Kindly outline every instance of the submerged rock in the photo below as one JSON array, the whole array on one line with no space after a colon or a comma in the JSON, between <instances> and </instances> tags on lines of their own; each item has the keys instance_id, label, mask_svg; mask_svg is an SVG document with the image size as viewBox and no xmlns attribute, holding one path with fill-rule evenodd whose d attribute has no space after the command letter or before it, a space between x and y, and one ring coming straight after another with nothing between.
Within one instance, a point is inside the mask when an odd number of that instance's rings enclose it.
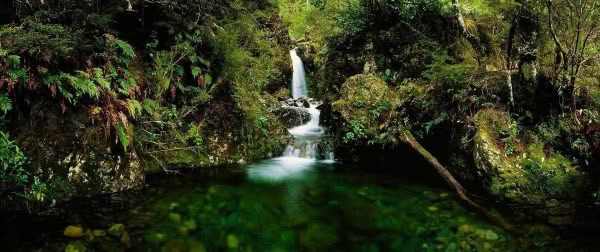
<instances>
[{"instance_id":1,"label":"submerged rock","mask_svg":"<svg viewBox=\"0 0 600 252\"><path fill-rule=\"evenodd\" d=\"M64 251L67 252L86 252L87 250L86 246L85 246L84 242L83 242L79 240L71 242L66 246L66 247Z\"/></svg>"},{"instance_id":2,"label":"submerged rock","mask_svg":"<svg viewBox=\"0 0 600 252\"><path fill-rule=\"evenodd\" d=\"M122 224L114 224L108 229L108 233L113 236L118 238L122 237L121 236L125 231L125 226Z\"/></svg>"},{"instance_id":3,"label":"submerged rock","mask_svg":"<svg viewBox=\"0 0 600 252\"><path fill-rule=\"evenodd\" d=\"M227 247L231 249L233 249L238 248L239 244L239 240L236 235L230 234L228 234L226 239L227 241Z\"/></svg>"},{"instance_id":4,"label":"submerged rock","mask_svg":"<svg viewBox=\"0 0 600 252\"><path fill-rule=\"evenodd\" d=\"M85 236L84 230L82 227L76 226L67 226L63 233L64 235L65 236L71 238L80 238Z\"/></svg>"},{"instance_id":5,"label":"submerged rock","mask_svg":"<svg viewBox=\"0 0 600 252\"><path fill-rule=\"evenodd\" d=\"M105 230L95 229L97 230L93 230L92 233L95 237L102 237L106 236L106 232Z\"/></svg>"},{"instance_id":6,"label":"submerged rock","mask_svg":"<svg viewBox=\"0 0 600 252\"><path fill-rule=\"evenodd\" d=\"M494 241L499 239L499 237L496 233L491 230L487 230L486 234L485 232L485 237L487 240Z\"/></svg>"}]
</instances>

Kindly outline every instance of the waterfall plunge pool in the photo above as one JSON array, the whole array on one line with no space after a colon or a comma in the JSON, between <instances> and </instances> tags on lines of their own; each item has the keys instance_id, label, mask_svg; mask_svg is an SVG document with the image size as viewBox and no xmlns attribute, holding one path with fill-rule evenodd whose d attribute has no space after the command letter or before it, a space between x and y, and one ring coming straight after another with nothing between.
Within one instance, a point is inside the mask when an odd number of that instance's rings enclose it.
<instances>
[{"instance_id":1,"label":"waterfall plunge pool","mask_svg":"<svg viewBox=\"0 0 600 252\"><path fill-rule=\"evenodd\" d=\"M393 173L395 167L382 167L386 172L364 172L369 168L305 159L285 157L268 160L241 167L225 167L209 172L196 172L182 176L160 176L148 179L149 187L143 190L74 201L63 207L64 211L60 216L40 219L3 217L4 230L9 230L0 240L8 251L64 251L67 244L77 242L86 246L89 251L125 251L127 246L131 246L128 251L390 251L551 251L564 247L556 246L556 234L542 229L536 235L540 240L526 245L484 219L458 202L454 194L442 185L427 185L421 182L429 179L404 173ZM124 224L130 240L128 245L118 238L108 235L89 241L85 238L74 239L63 237L64 228L70 225L79 225L86 229L108 230L114 223Z\"/></svg>"}]
</instances>

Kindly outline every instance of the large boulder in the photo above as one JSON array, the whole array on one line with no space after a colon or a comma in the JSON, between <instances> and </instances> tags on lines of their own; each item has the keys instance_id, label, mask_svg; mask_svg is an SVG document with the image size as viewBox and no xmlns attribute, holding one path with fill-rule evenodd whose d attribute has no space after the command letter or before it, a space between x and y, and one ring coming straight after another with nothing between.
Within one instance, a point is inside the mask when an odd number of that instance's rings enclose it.
<instances>
[{"instance_id":1,"label":"large boulder","mask_svg":"<svg viewBox=\"0 0 600 252\"><path fill-rule=\"evenodd\" d=\"M551 224L560 225L577 224L576 218L578 211L578 206L582 201L582 193L588 184L588 175L574 167L569 159L559 153L549 150L545 150L542 142L517 134L508 114L494 109L485 109L478 112L474 118L477 128L474 140L473 156L476 166L475 172L485 183L484 187L495 199L504 204L509 205L544 219Z\"/></svg>"},{"instance_id":2,"label":"large boulder","mask_svg":"<svg viewBox=\"0 0 600 252\"><path fill-rule=\"evenodd\" d=\"M332 104L334 110L338 112L348 121L358 120L365 123L369 122L369 112L371 112L381 104L393 102L394 98L385 81L373 74L358 74L347 79L342 86L340 99Z\"/></svg>"},{"instance_id":3,"label":"large boulder","mask_svg":"<svg viewBox=\"0 0 600 252\"><path fill-rule=\"evenodd\" d=\"M302 125L306 123L311 120L311 115L306 109L297 107L286 106L279 108L272 112L279 118L279 120L283 123L286 128L291 128Z\"/></svg>"}]
</instances>

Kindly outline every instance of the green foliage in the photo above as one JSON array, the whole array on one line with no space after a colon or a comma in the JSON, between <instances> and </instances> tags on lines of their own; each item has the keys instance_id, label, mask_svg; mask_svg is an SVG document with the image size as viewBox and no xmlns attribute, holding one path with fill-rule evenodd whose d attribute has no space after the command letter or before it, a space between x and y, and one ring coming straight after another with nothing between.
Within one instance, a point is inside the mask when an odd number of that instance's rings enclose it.
<instances>
[{"instance_id":1,"label":"green foliage","mask_svg":"<svg viewBox=\"0 0 600 252\"><path fill-rule=\"evenodd\" d=\"M541 136L541 140L545 143L551 143L560 136L560 131L557 127L553 127L550 123L546 122L539 124L535 127L537 128L537 133Z\"/></svg>"},{"instance_id":2,"label":"green foliage","mask_svg":"<svg viewBox=\"0 0 600 252\"><path fill-rule=\"evenodd\" d=\"M142 104L143 111L150 115L153 115L160 107L159 103L151 99L144 99L143 103Z\"/></svg>"},{"instance_id":3,"label":"green foliage","mask_svg":"<svg viewBox=\"0 0 600 252\"><path fill-rule=\"evenodd\" d=\"M21 63L21 57L17 55L9 55L7 58L10 65L14 67L15 67Z\"/></svg>"},{"instance_id":4,"label":"green foliage","mask_svg":"<svg viewBox=\"0 0 600 252\"><path fill-rule=\"evenodd\" d=\"M363 122L358 120L351 120L349 129L344 136L343 141L346 143L351 143L360 141L364 139L366 139L366 128Z\"/></svg>"},{"instance_id":5,"label":"green foliage","mask_svg":"<svg viewBox=\"0 0 600 252\"><path fill-rule=\"evenodd\" d=\"M26 158L24 154L16 144L8 138L10 134L0 131L0 195L5 196L10 193L22 193L24 190L30 175L24 168Z\"/></svg>"},{"instance_id":6,"label":"green foliage","mask_svg":"<svg viewBox=\"0 0 600 252\"><path fill-rule=\"evenodd\" d=\"M521 130L519 125L516 121L512 120L510 120L508 127L505 127L497 129L500 137L504 144L504 150L506 154L506 155L510 156L511 155L516 154L516 145L518 145L519 141L518 137Z\"/></svg>"},{"instance_id":7,"label":"green foliage","mask_svg":"<svg viewBox=\"0 0 600 252\"><path fill-rule=\"evenodd\" d=\"M27 18L20 26L6 26L0 27L0 40L5 45L10 45L6 47L9 54L16 55L25 55L47 63L52 63L57 59L65 59L71 56L76 49L74 48L84 48L86 43L82 43L82 32L63 25L43 23L31 18ZM17 58L13 58L13 63L18 63Z\"/></svg>"},{"instance_id":8,"label":"green foliage","mask_svg":"<svg viewBox=\"0 0 600 252\"><path fill-rule=\"evenodd\" d=\"M363 1L348 1L347 7L342 9L339 14L339 17L337 22L341 29L346 33L350 34L357 33L361 31L367 27L367 20L365 11L361 3Z\"/></svg>"},{"instance_id":9,"label":"green foliage","mask_svg":"<svg viewBox=\"0 0 600 252\"><path fill-rule=\"evenodd\" d=\"M127 148L129 145L129 136L125 127L125 125L123 122L119 122L118 124L117 131L119 141L125 152L127 152Z\"/></svg>"},{"instance_id":10,"label":"green foliage","mask_svg":"<svg viewBox=\"0 0 600 252\"><path fill-rule=\"evenodd\" d=\"M142 106L140 102L134 99L129 99L127 100L128 108L129 115L134 119L138 116L142 114L143 110Z\"/></svg>"},{"instance_id":11,"label":"green foliage","mask_svg":"<svg viewBox=\"0 0 600 252\"><path fill-rule=\"evenodd\" d=\"M435 83L443 85L449 88L453 88L460 89L464 88L468 83L475 70L474 66L466 64L455 64L454 59L453 59L445 54L437 54L434 58L432 64L428 66L428 69L422 74L424 78Z\"/></svg>"},{"instance_id":12,"label":"green foliage","mask_svg":"<svg viewBox=\"0 0 600 252\"><path fill-rule=\"evenodd\" d=\"M75 91L74 99L70 99L68 96L66 97L70 103L77 104L77 98L84 96L95 98L99 98L100 92L98 88L93 81L93 80L87 72L81 71L77 71L78 75L74 76L66 73L61 76L65 79L68 80L72 87Z\"/></svg>"},{"instance_id":13,"label":"green foliage","mask_svg":"<svg viewBox=\"0 0 600 252\"><path fill-rule=\"evenodd\" d=\"M449 1L437 0L406 1L390 0L381 1L384 6L379 6L379 8L384 8L391 12L391 14L398 16L402 20L412 20L416 18L420 15L435 12L440 12L444 6ZM385 13L371 13L374 14L387 14Z\"/></svg>"},{"instance_id":14,"label":"green foliage","mask_svg":"<svg viewBox=\"0 0 600 252\"><path fill-rule=\"evenodd\" d=\"M115 44L120 48L125 57L131 58L135 58L136 55L134 50L132 46L122 40L118 39L114 39Z\"/></svg>"},{"instance_id":15,"label":"green foliage","mask_svg":"<svg viewBox=\"0 0 600 252\"><path fill-rule=\"evenodd\" d=\"M523 159L522 164L521 164L526 173L525 174L534 189L542 193L559 196L568 189L568 176L567 172L569 169L569 162L562 157L559 157L554 160L541 160L535 157Z\"/></svg>"},{"instance_id":16,"label":"green foliage","mask_svg":"<svg viewBox=\"0 0 600 252\"><path fill-rule=\"evenodd\" d=\"M154 87L154 98L159 101L161 101L164 95L171 87L173 85L184 91L183 81L185 72L183 64L187 62L195 63L199 60L194 50L194 46L186 42L172 46L169 51L160 51L153 54L153 64L154 68L152 75L156 80L156 84ZM196 66L192 68L192 74L195 77L201 73L201 68ZM175 96L172 92L170 96Z\"/></svg>"},{"instance_id":17,"label":"green foliage","mask_svg":"<svg viewBox=\"0 0 600 252\"><path fill-rule=\"evenodd\" d=\"M446 112L441 112L439 116L436 119L429 121L425 123L425 127L426 133L429 133L430 130L436 126L442 123L448 119L447 116Z\"/></svg>"},{"instance_id":18,"label":"green foliage","mask_svg":"<svg viewBox=\"0 0 600 252\"><path fill-rule=\"evenodd\" d=\"M49 190L48 189L48 185L39 178L40 177L34 176L34 181L29 192L28 193L27 197L32 200L42 202L44 201Z\"/></svg>"},{"instance_id":19,"label":"green foliage","mask_svg":"<svg viewBox=\"0 0 600 252\"><path fill-rule=\"evenodd\" d=\"M5 115L8 111L12 110L12 102L11 100L6 94L2 93L0 95L0 109Z\"/></svg>"},{"instance_id":20,"label":"green foliage","mask_svg":"<svg viewBox=\"0 0 600 252\"><path fill-rule=\"evenodd\" d=\"M325 44L328 38L341 33L346 29L361 30L362 21L360 14L361 8L358 0L339 0L313 1L309 2L301 0L277 0L280 15L285 22L289 24L288 30L290 37L297 40L308 39L317 44L321 45Z\"/></svg>"},{"instance_id":21,"label":"green foliage","mask_svg":"<svg viewBox=\"0 0 600 252\"><path fill-rule=\"evenodd\" d=\"M202 134L202 127L199 125L194 125L188 129L187 134L187 139L192 142L193 145L196 146L202 146L204 143L204 137Z\"/></svg>"}]
</instances>

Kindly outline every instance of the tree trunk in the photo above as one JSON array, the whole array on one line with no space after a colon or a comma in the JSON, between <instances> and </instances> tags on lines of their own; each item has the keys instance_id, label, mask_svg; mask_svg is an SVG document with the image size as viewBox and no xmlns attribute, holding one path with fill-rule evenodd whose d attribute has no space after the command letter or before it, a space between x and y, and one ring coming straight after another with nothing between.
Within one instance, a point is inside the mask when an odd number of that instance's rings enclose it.
<instances>
[{"instance_id":1,"label":"tree trunk","mask_svg":"<svg viewBox=\"0 0 600 252\"><path fill-rule=\"evenodd\" d=\"M508 232L515 234L516 230L508 223L502 219L502 217L496 215L485 209L470 199L467 195L467 193L463 186L456 180L449 170L444 167L436 158L417 142L413 135L409 131L405 130L404 133L404 137L403 141L407 143L431 164L436 170L444 179L457 193L460 199L484 215L489 219L501 227Z\"/></svg>"},{"instance_id":2,"label":"tree trunk","mask_svg":"<svg viewBox=\"0 0 600 252\"><path fill-rule=\"evenodd\" d=\"M512 74L511 70L513 65L512 58L513 42L516 31L516 25L517 27L516 19L513 19L513 20L509 34L507 45L507 60L506 64L507 70L506 69L507 77L507 85L509 89L510 102L512 107L514 107L514 98L513 91L512 78Z\"/></svg>"},{"instance_id":3,"label":"tree trunk","mask_svg":"<svg viewBox=\"0 0 600 252\"><path fill-rule=\"evenodd\" d=\"M463 18L462 13L460 10L460 5L458 1L459 0L452 0L452 5L455 17L457 20L463 34L469 34L469 31L468 31L464 21L464 16Z\"/></svg>"}]
</instances>

